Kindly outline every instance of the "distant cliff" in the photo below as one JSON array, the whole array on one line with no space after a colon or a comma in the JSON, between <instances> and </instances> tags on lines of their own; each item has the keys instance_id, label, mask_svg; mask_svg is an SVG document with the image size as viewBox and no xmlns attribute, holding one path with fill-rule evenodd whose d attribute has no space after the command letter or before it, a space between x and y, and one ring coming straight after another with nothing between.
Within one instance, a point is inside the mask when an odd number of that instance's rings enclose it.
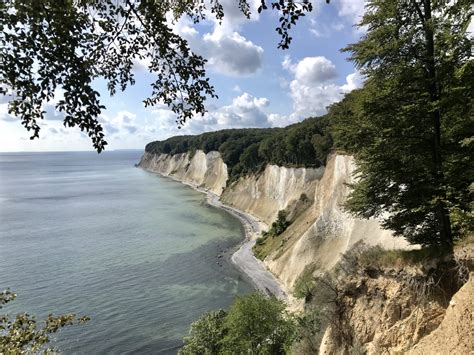
<instances>
[{"instance_id":1,"label":"distant cliff","mask_svg":"<svg viewBox=\"0 0 474 355\"><path fill-rule=\"evenodd\" d=\"M174 155L162 154L154 154L145 152L141 159L139 166L149 171L174 178L185 183L205 188L219 195L224 191L228 177L227 168L220 156L218 152L210 152L206 154L198 149L191 157L191 153L183 153Z\"/></svg>"}]
</instances>

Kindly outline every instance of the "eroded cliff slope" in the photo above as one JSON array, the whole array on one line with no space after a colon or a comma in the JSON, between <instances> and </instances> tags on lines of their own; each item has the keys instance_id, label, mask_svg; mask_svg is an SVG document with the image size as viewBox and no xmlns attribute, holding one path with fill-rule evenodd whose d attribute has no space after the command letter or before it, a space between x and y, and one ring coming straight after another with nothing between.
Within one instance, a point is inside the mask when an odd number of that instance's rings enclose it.
<instances>
[{"instance_id":1,"label":"eroded cliff slope","mask_svg":"<svg viewBox=\"0 0 474 355\"><path fill-rule=\"evenodd\" d=\"M286 209L300 199L301 195L311 196L315 189L324 172L324 168L312 169L314 168L293 168L281 167L273 165L267 165L262 173L245 177L230 185L224 192L221 198L223 202L253 215L264 221L265 223L270 224L274 221L279 210Z\"/></svg>"},{"instance_id":2,"label":"eroded cliff slope","mask_svg":"<svg viewBox=\"0 0 474 355\"><path fill-rule=\"evenodd\" d=\"M161 154L158 155L145 152L139 164L139 166L149 171L174 178L184 183L207 189L220 196L225 188L228 177L227 168L218 152L212 151L206 154L202 150L197 150L192 156L190 152L175 155Z\"/></svg>"},{"instance_id":3,"label":"eroded cliff slope","mask_svg":"<svg viewBox=\"0 0 474 355\"><path fill-rule=\"evenodd\" d=\"M324 173L315 185L312 196L313 202L312 206L295 221L280 237L282 241L280 247L267 257L266 261L271 271L281 279L288 289L292 289L294 283L306 266L312 263L316 263L321 271L329 270L340 260L341 256L357 242L362 241L368 245L379 245L385 248L405 248L409 245L403 240L392 236L391 232L382 229L376 220L364 220L355 218L344 211L343 205L349 192L349 184L353 182L353 174L355 166L352 156L335 154L329 158Z\"/></svg>"}]
</instances>

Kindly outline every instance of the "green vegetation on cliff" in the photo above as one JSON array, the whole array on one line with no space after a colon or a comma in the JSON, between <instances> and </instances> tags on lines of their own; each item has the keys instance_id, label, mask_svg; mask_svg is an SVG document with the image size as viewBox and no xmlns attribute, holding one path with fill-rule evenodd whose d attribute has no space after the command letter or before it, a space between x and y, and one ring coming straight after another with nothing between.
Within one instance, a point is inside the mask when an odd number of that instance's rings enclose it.
<instances>
[{"instance_id":1,"label":"green vegetation on cliff","mask_svg":"<svg viewBox=\"0 0 474 355\"><path fill-rule=\"evenodd\" d=\"M317 167L324 165L327 156L332 146L332 139L328 129L328 121L325 116L316 118L309 118L299 123L291 125L285 128L249 129L231 129L205 133L193 136L189 135L172 137L166 140L151 142L146 147L146 152L157 154L177 154L189 152L193 153L197 150L202 150L206 153L213 151L219 151L228 168L231 181L239 177L264 168L266 164L273 164L282 166L303 167Z\"/></svg>"},{"instance_id":2,"label":"green vegetation on cliff","mask_svg":"<svg viewBox=\"0 0 474 355\"><path fill-rule=\"evenodd\" d=\"M273 297L268 298L259 292L242 297L238 297L228 312L222 310L206 314L191 325L189 336L184 338L185 345L178 354L287 354L291 345L296 338L298 329L295 317L289 315L285 310L285 304Z\"/></svg>"}]
</instances>

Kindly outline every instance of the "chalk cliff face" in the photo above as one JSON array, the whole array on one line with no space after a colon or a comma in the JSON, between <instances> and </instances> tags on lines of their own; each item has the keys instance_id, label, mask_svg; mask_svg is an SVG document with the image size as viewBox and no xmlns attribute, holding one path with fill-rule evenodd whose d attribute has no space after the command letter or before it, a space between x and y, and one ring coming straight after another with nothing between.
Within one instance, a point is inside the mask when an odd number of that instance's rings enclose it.
<instances>
[{"instance_id":1,"label":"chalk cliff face","mask_svg":"<svg viewBox=\"0 0 474 355\"><path fill-rule=\"evenodd\" d=\"M161 154L157 155L145 153L139 165L145 169L178 179L183 182L206 188L221 196L221 201L236 208L252 214L269 225L274 221L279 210L291 208L304 194L311 202L310 207L298 217L280 237L283 241L281 246L267 257L265 262L269 268L283 283L287 291L291 291L296 280L307 264L318 263L322 271L332 268L340 259L342 254L352 247L357 242L362 240L369 245L379 244L386 248L402 248L408 246L404 240L393 237L390 232L382 229L376 220L363 220L355 218L344 211L342 206L349 191L348 183L352 183L355 166L353 158L346 155L335 154L330 157L325 168L314 169L310 168L290 168L268 165L263 172L245 177L227 186L228 175L226 166L218 152L210 152L206 154L198 149L191 158L190 153L172 155Z\"/></svg>"},{"instance_id":2,"label":"chalk cliff face","mask_svg":"<svg viewBox=\"0 0 474 355\"><path fill-rule=\"evenodd\" d=\"M227 188L221 198L223 202L253 215L259 218L266 223L270 224L275 221L278 211L286 208L299 199L303 193L309 197L313 194L316 187L324 172L324 168L315 169L307 168L289 168L272 165L268 165L263 172L263 173L242 178Z\"/></svg>"},{"instance_id":3,"label":"chalk cliff face","mask_svg":"<svg viewBox=\"0 0 474 355\"><path fill-rule=\"evenodd\" d=\"M376 220L364 220L353 217L343 210L343 205L349 192L348 184L353 182L353 174L355 167L353 158L346 155L332 155L328 161L323 176L317 182L313 191L314 202L311 208L298 218L281 236L283 242L281 248L268 256L266 262L272 272L281 279L288 289L292 289L294 283L305 267L311 263L317 263L321 271L330 270L340 259L342 254L349 250L354 244L361 240L368 245L380 245L387 249L408 247L407 243L403 240L392 236L391 232L382 229Z\"/></svg>"},{"instance_id":4,"label":"chalk cliff face","mask_svg":"<svg viewBox=\"0 0 474 355\"><path fill-rule=\"evenodd\" d=\"M171 155L164 154L156 155L145 152L139 164L139 166L149 171L172 177L182 182L207 189L220 196L223 191L228 178L227 167L218 152L210 152L206 154L198 149L192 157L190 153Z\"/></svg>"}]
</instances>

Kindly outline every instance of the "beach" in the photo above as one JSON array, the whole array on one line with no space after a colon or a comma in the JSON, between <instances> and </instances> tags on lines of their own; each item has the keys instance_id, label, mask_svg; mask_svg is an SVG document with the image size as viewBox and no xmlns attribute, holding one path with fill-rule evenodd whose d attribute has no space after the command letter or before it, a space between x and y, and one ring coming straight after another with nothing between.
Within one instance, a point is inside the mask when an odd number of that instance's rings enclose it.
<instances>
[{"instance_id":1,"label":"beach","mask_svg":"<svg viewBox=\"0 0 474 355\"><path fill-rule=\"evenodd\" d=\"M274 296L279 299L288 302L288 296L280 282L267 268L263 262L255 257L252 249L255 244L256 240L260 235L262 231L269 228L264 222L245 212L222 203L219 199L218 195L208 190L193 184L181 181L171 176L164 175L154 171L149 171L160 176L174 180L190 187L197 191L205 194L207 198L207 203L214 207L222 209L233 215L242 223L245 233L245 239L231 257L231 261L240 272L254 285L257 290L270 296Z\"/></svg>"}]
</instances>

